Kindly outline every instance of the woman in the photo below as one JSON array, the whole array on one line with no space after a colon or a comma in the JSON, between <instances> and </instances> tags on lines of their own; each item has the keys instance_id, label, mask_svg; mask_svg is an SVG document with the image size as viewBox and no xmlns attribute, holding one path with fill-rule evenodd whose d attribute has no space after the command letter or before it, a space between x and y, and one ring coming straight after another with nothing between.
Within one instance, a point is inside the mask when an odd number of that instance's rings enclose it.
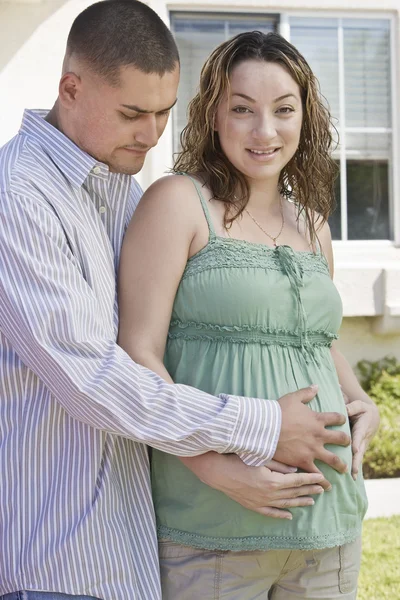
<instances>
[{"instance_id":1,"label":"woman","mask_svg":"<svg viewBox=\"0 0 400 600\"><path fill-rule=\"evenodd\" d=\"M243 33L217 47L202 69L199 92L192 102L173 176L158 180L145 194L126 235L121 264L121 344L139 362L171 381L188 384L215 394L222 392L272 398L317 382L320 391L309 407L317 411L345 411L341 387L354 405L353 412L370 411L371 434L377 429L377 412L333 343L341 322L341 301L331 279L333 271L332 250L327 218L332 210L335 166L329 155L331 139L329 114L321 102L315 77L299 52L278 34ZM249 510L201 482L177 457L152 451L153 494L158 524L163 595L169 600L225 598L231 600L309 598L355 598L360 558L360 532L366 504L362 475L351 477L352 448L336 447L335 452L348 463L348 472L340 475L324 464L317 465L333 485L332 490L316 496L313 508L292 508L292 520L274 519Z\"/></svg>"}]
</instances>

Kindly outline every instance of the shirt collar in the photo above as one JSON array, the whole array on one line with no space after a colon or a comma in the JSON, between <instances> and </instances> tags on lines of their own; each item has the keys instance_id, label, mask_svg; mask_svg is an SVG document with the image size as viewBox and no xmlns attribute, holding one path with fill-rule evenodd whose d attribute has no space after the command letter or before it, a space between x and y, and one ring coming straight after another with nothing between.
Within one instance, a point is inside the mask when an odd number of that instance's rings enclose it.
<instances>
[{"instance_id":1,"label":"shirt collar","mask_svg":"<svg viewBox=\"0 0 400 600\"><path fill-rule=\"evenodd\" d=\"M93 173L97 176L108 179L109 170L107 165L101 163L81 149L71 140L60 131L45 120L48 110L30 110L26 109L24 113L22 122L20 132L35 139L47 154L59 168L73 186L81 187L89 175Z\"/></svg>"}]
</instances>

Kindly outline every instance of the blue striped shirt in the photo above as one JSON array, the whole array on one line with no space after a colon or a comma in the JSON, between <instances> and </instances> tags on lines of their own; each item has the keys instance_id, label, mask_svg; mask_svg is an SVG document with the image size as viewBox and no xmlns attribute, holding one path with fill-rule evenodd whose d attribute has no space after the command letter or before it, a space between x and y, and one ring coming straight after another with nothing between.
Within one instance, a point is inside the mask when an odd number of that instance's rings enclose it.
<instances>
[{"instance_id":1,"label":"blue striped shirt","mask_svg":"<svg viewBox=\"0 0 400 600\"><path fill-rule=\"evenodd\" d=\"M45 111L26 111L19 134L0 150L0 594L25 589L92 595L103 599L160 600L157 547L146 444L177 455L188 456L210 451L237 453L248 465L262 465L274 455L280 428L279 403L224 395L215 397L182 385L169 385L149 370L135 363L117 344L118 316L116 297L116 272L124 232L142 193L134 178L111 172L43 119Z\"/></svg>"}]
</instances>

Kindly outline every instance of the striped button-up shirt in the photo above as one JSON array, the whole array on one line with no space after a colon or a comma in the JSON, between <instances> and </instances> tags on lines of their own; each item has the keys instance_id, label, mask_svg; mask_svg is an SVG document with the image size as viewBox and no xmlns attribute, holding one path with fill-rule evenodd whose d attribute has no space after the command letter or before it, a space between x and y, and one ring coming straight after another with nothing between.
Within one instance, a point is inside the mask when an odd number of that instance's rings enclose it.
<instances>
[{"instance_id":1,"label":"striped button-up shirt","mask_svg":"<svg viewBox=\"0 0 400 600\"><path fill-rule=\"evenodd\" d=\"M148 369L134 363L116 343L118 324L116 296L116 273L123 236L142 191L133 178L111 172L44 120L44 111L26 111L19 134L0 150L0 594L25 589L92 595L103 599L156 600L161 599L155 527L146 444L177 455L196 455L210 450L236 453L249 465L262 465L274 455L280 426L279 403L223 395L215 397L182 385L169 385Z\"/></svg>"}]
</instances>

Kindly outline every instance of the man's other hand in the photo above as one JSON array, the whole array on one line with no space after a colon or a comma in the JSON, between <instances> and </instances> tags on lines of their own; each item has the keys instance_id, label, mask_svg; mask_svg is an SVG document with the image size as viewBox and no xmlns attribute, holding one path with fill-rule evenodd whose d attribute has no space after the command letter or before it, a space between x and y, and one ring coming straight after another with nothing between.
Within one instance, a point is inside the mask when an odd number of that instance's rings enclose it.
<instances>
[{"instance_id":1,"label":"man's other hand","mask_svg":"<svg viewBox=\"0 0 400 600\"><path fill-rule=\"evenodd\" d=\"M286 395L279 399L282 412L282 425L279 439L274 459L282 463L298 467L308 473L319 473L318 468L314 465L314 460L319 460L334 468L337 472L347 472L347 465L335 454L325 448L326 444L348 446L351 441L349 436L342 431L327 429L327 427L343 425L346 421L345 415L333 412L316 412L309 409L306 404L314 398L318 390L318 386L311 386Z\"/></svg>"}]
</instances>

